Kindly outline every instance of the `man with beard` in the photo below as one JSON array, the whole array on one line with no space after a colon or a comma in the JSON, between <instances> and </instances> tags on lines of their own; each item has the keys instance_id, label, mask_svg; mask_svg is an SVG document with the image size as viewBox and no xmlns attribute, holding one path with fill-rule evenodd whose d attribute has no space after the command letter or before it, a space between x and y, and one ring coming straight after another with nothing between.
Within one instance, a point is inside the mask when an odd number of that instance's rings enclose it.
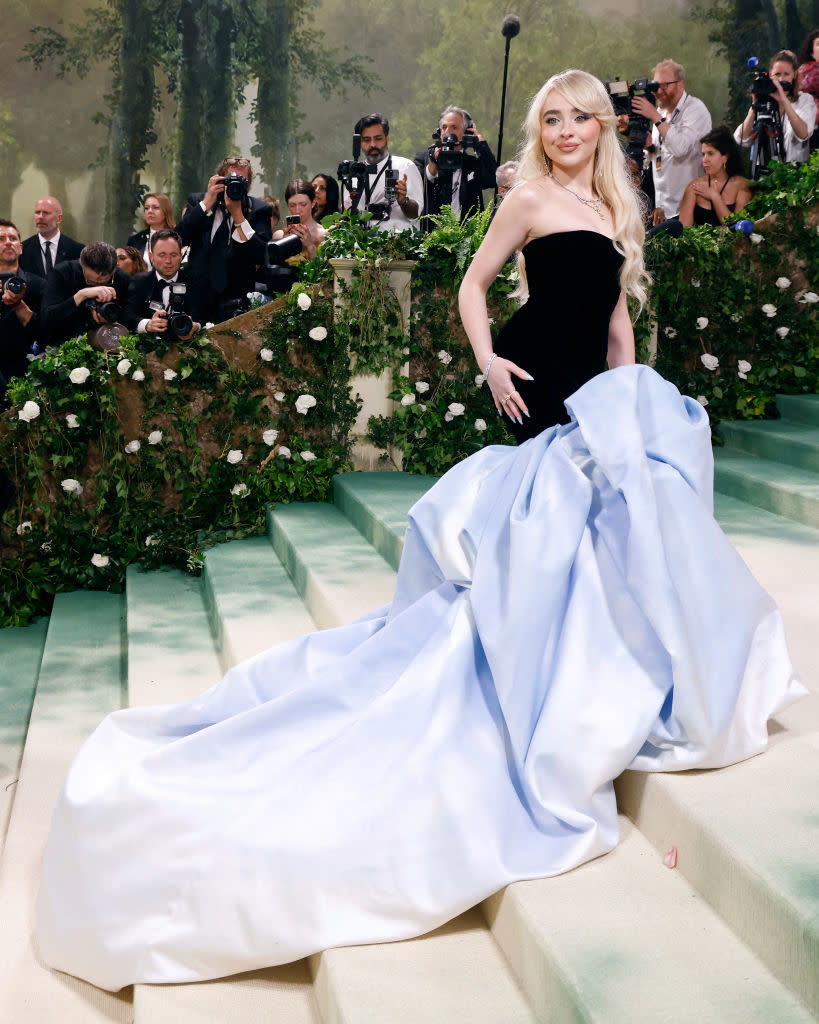
<instances>
[{"instance_id":1,"label":"man with beard","mask_svg":"<svg viewBox=\"0 0 819 1024\"><path fill-rule=\"evenodd\" d=\"M389 121L381 114L370 114L361 118L354 127L354 133L360 135L362 158L367 166L367 173L364 183L364 191L358 206L359 211L374 207L379 217L375 226L382 231L401 231L419 227L419 216L423 201L423 184L417 168L412 160L391 155L389 151ZM396 197L394 202L386 203L385 182L388 171L399 172L395 188ZM342 185L341 199L343 209L349 209L352 204L346 185Z\"/></svg>"}]
</instances>

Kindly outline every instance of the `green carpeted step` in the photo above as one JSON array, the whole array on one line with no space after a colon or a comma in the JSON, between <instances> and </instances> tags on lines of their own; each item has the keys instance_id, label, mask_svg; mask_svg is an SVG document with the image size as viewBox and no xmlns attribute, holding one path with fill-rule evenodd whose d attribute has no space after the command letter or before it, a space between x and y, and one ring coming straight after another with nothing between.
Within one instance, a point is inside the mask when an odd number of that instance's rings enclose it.
<instances>
[{"instance_id":1,"label":"green carpeted step","mask_svg":"<svg viewBox=\"0 0 819 1024\"><path fill-rule=\"evenodd\" d=\"M581 1021L587 1024L654 1024L660 1020L680 1024L806 1024L814 1019L806 1008L769 972L697 893L680 871L663 865L663 852L655 850L629 821L621 818L621 841L613 852L560 876L513 884L481 905L495 937L517 974L538 1021ZM688 856L686 848L680 849L678 865Z\"/></svg>"},{"instance_id":2,"label":"green carpeted step","mask_svg":"<svg viewBox=\"0 0 819 1024\"><path fill-rule=\"evenodd\" d=\"M29 626L2 630L0 636L0 859L2 854L8 820L15 793L18 774L48 627L48 619L43 618Z\"/></svg>"},{"instance_id":3,"label":"green carpeted step","mask_svg":"<svg viewBox=\"0 0 819 1024\"><path fill-rule=\"evenodd\" d=\"M819 474L819 426L770 420L749 421L723 421L718 428L727 448L803 469Z\"/></svg>"},{"instance_id":4,"label":"green carpeted step","mask_svg":"<svg viewBox=\"0 0 819 1024\"><path fill-rule=\"evenodd\" d=\"M213 641L207 611L202 599L201 580L175 569L144 573L132 566L127 569L126 584L128 670L128 705L139 706L187 700L196 696L219 680L223 674Z\"/></svg>"},{"instance_id":5,"label":"green carpeted step","mask_svg":"<svg viewBox=\"0 0 819 1024\"><path fill-rule=\"evenodd\" d=\"M315 624L309 615L284 568L272 549L268 536L259 536L219 545L206 552L203 576L204 595L223 670L276 644L314 630Z\"/></svg>"},{"instance_id":6,"label":"green carpeted step","mask_svg":"<svg viewBox=\"0 0 819 1024\"><path fill-rule=\"evenodd\" d=\"M782 418L819 427L819 395L809 394L801 395L777 396L776 404Z\"/></svg>"},{"instance_id":7,"label":"green carpeted step","mask_svg":"<svg viewBox=\"0 0 819 1024\"><path fill-rule=\"evenodd\" d=\"M726 449L716 449L715 455L714 488L719 492L819 529L819 476L806 470Z\"/></svg>"},{"instance_id":8,"label":"green carpeted step","mask_svg":"<svg viewBox=\"0 0 819 1024\"><path fill-rule=\"evenodd\" d=\"M35 905L43 850L52 812L68 766L82 743L106 714L121 707L123 694L123 602L120 596L95 591L56 595L49 625L3 858L0 864L0 905L3 911L0 932L0 1020L21 1024L41 1024L45 1021L59 1021L63 1024L124 1024L132 1019L131 991L112 994L66 975L51 972L42 965L36 952Z\"/></svg>"},{"instance_id":9,"label":"green carpeted step","mask_svg":"<svg viewBox=\"0 0 819 1024\"><path fill-rule=\"evenodd\" d=\"M328 628L346 623L391 601L395 583L395 572L335 506L321 503L305 503L278 507L268 512L268 524L271 543L294 583L318 628Z\"/></svg>"},{"instance_id":10,"label":"green carpeted step","mask_svg":"<svg viewBox=\"0 0 819 1024\"><path fill-rule=\"evenodd\" d=\"M403 473L347 473L336 476L333 481L334 498L336 505L391 566L397 570L400 559L409 510L435 482L437 478Z\"/></svg>"}]
</instances>

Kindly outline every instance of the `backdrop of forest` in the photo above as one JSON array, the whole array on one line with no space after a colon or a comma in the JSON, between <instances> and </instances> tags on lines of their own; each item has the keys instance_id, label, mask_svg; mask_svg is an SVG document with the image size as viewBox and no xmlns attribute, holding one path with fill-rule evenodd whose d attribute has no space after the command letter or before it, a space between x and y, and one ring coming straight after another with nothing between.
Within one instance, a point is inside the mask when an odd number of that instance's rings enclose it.
<instances>
[{"instance_id":1,"label":"backdrop of forest","mask_svg":"<svg viewBox=\"0 0 819 1024\"><path fill-rule=\"evenodd\" d=\"M152 188L170 192L178 208L189 190L202 189L216 161L234 148L250 154L261 177L252 190L280 195L292 174L334 170L350 153L352 127L359 114L379 109L390 117L392 152L408 156L429 143L441 107L453 102L466 107L494 149L497 140L504 47L499 25L506 12L519 15L522 32L512 40L503 157L513 157L527 101L550 73L573 65L605 78L647 76L658 59L672 57L686 66L688 88L708 105L715 122L736 123L749 100L745 59L753 53L763 61L783 45L797 50L807 32L819 26L819 0L634 0L630 5L606 0L505 0L500 7L492 0L416 0L412 5L386 0L374 5L361 0L141 0L9 0L0 45L5 74L0 106L0 178L4 199L2 215L16 218L25 235L32 231L31 211L35 197L47 191L65 200L65 231L86 241L103 236L117 243L135 222L140 194Z\"/></svg>"}]
</instances>

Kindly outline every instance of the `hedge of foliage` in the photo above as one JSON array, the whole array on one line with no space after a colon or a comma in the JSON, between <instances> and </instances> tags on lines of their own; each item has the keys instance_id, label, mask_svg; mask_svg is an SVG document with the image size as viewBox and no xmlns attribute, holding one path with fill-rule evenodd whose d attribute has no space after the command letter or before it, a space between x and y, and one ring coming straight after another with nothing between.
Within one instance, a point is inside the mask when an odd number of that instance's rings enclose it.
<instances>
[{"instance_id":1,"label":"hedge of foliage","mask_svg":"<svg viewBox=\"0 0 819 1024\"><path fill-rule=\"evenodd\" d=\"M115 353L99 353L80 338L36 360L26 378L11 382L0 426L0 460L17 491L1 522L0 625L23 624L48 611L53 593L78 587L121 590L126 565L176 565L198 572L207 545L260 531L269 502L329 499L332 476L351 467L351 431L358 408L349 388L352 373L392 368L394 414L370 419L369 435L388 464L400 464L405 471L438 474L485 444L510 441L474 363L455 310L457 287L487 227L488 213L461 224L447 216L430 235L371 233L361 218L337 222L319 258L303 265L301 281L281 303L257 342L235 339L244 356L236 361L214 335L145 354L131 338ZM649 306L636 322L638 354L684 391L700 399L713 419L776 416L775 394L818 391L819 375L816 311L819 300L818 158L801 168L777 167L759 187L746 214L756 221L752 234L707 227L687 229L680 239L658 237L647 243L647 260L655 280ZM385 288L381 267L392 259L414 259L412 319L407 337L395 297ZM510 314L516 271L510 263L490 291L490 313L499 323ZM358 263L341 309L334 310L330 257L352 257Z\"/></svg>"}]
</instances>

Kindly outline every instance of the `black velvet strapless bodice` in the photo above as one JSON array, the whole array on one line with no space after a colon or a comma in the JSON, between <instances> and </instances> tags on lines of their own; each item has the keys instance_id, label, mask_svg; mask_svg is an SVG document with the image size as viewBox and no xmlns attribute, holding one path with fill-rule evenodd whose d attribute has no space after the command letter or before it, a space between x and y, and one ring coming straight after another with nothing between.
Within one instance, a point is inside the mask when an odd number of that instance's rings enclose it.
<instances>
[{"instance_id":1,"label":"black velvet strapless bodice","mask_svg":"<svg viewBox=\"0 0 819 1024\"><path fill-rule=\"evenodd\" d=\"M587 230L554 233L534 239L523 248L529 291L529 299L500 330L494 350L533 375L534 382L516 380L516 386L532 416L520 427L513 422L511 428L519 442L536 435L549 426L570 420L564 405L565 399L594 376L606 369L609 322L620 296L619 274L624 260L610 239L601 233Z\"/></svg>"}]
</instances>

